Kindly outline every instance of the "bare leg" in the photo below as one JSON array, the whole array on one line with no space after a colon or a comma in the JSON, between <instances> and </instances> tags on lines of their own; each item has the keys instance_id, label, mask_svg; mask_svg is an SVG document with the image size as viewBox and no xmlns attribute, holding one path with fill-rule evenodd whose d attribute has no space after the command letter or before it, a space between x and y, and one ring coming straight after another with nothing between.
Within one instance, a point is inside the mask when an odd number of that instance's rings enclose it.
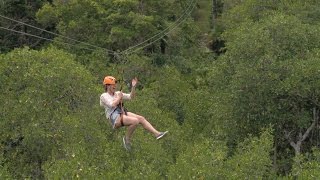
<instances>
[{"instance_id":1,"label":"bare leg","mask_svg":"<svg viewBox=\"0 0 320 180\"><path fill-rule=\"evenodd\" d=\"M138 124L140 124L142 125L144 129L148 130L150 132L156 137L161 133L155 129L144 117L130 112L128 112L127 115L123 115L123 124L126 126L128 126L128 128L127 132L126 137L128 141L130 140L132 135L134 131L137 127ZM115 128L117 128L121 127L120 120L120 116L119 119L116 121Z\"/></svg>"},{"instance_id":2,"label":"bare leg","mask_svg":"<svg viewBox=\"0 0 320 180\"><path fill-rule=\"evenodd\" d=\"M144 117L131 112L129 112L127 113L129 117L133 117L137 118L139 122L143 127L145 129L152 133L156 138L160 133L160 132L155 129Z\"/></svg>"},{"instance_id":3,"label":"bare leg","mask_svg":"<svg viewBox=\"0 0 320 180\"><path fill-rule=\"evenodd\" d=\"M139 125L139 120L137 118L128 116L127 115L123 115L123 124L128 127L126 135L126 140L129 141L130 141L131 137L133 133L137 127L138 123ZM115 127L117 128L121 127L120 118L121 118L120 115L116 122Z\"/></svg>"},{"instance_id":4,"label":"bare leg","mask_svg":"<svg viewBox=\"0 0 320 180\"><path fill-rule=\"evenodd\" d=\"M132 135L137 127L137 124L131 124L133 125L129 125L127 131L126 135L127 141L130 141L132 136Z\"/></svg>"}]
</instances>

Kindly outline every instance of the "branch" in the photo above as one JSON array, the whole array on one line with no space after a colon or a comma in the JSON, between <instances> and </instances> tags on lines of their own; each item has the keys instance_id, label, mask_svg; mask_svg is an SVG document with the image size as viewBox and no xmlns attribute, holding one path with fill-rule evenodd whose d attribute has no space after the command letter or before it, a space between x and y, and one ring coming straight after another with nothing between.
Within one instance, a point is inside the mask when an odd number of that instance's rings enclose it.
<instances>
[{"instance_id":1,"label":"branch","mask_svg":"<svg viewBox=\"0 0 320 180\"><path fill-rule=\"evenodd\" d=\"M316 121L313 121L313 123L311 125L300 139L298 142L303 142L308 136L311 130L315 127Z\"/></svg>"},{"instance_id":2,"label":"branch","mask_svg":"<svg viewBox=\"0 0 320 180\"><path fill-rule=\"evenodd\" d=\"M287 130L284 130L285 137L289 142L291 146L295 149L296 149L297 144L291 139L291 135L290 137L292 131L288 132Z\"/></svg>"},{"instance_id":3,"label":"branch","mask_svg":"<svg viewBox=\"0 0 320 180\"><path fill-rule=\"evenodd\" d=\"M314 107L313 110L313 121L311 125L300 139L299 141L301 141L301 142L305 140L308 136L311 131L315 126L319 119L319 113L316 107Z\"/></svg>"}]
</instances>

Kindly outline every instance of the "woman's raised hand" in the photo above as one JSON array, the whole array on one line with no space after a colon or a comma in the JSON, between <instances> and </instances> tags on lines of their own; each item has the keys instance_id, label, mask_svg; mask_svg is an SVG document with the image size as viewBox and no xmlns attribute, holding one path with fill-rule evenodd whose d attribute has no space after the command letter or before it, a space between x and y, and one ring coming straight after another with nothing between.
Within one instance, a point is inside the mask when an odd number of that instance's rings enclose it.
<instances>
[{"instance_id":1,"label":"woman's raised hand","mask_svg":"<svg viewBox=\"0 0 320 180\"><path fill-rule=\"evenodd\" d=\"M133 80L132 78L132 87L136 87L138 80L136 76Z\"/></svg>"}]
</instances>

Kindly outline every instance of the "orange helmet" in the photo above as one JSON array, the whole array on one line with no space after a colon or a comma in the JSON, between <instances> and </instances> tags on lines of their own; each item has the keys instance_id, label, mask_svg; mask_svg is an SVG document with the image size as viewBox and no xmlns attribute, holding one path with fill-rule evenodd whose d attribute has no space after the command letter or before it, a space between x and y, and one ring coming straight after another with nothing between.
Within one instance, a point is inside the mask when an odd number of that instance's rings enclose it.
<instances>
[{"instance_id":1,"label":"orange helmet","mask_svg":"<svg viewBox=\"0 0 320 180\"><path fill-rule=\"evenodd\" d=\"M112 85L116 84L116 79L114 77L110 76L107 76L104 78L103 85Z\"/></svg>"}]
</instances>

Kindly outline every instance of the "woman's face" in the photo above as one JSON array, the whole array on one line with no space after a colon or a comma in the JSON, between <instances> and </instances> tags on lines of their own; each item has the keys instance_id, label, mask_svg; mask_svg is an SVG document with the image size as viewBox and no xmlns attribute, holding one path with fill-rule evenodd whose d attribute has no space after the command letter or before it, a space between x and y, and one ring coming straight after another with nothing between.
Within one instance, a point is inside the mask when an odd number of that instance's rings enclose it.
<instances>
[{"instance_id":1,"label":"woman's face","mask_svg":"<svg viewBox=\"0 0 320 180\"><path fill-rule=\"evenodd\" d=\"M109 87L110 91L114 93L116 90L117 84L113 84L115 85L109 85Z\"/></svg>"}]
</instances>

